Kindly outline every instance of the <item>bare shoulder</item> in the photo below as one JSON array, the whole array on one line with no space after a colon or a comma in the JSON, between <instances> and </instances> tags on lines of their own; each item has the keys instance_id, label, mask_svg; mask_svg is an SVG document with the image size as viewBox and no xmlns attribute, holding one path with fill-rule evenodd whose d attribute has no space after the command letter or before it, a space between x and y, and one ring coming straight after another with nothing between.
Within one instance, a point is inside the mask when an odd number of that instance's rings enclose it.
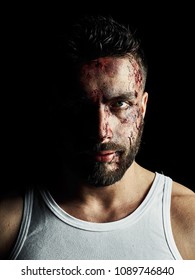
<instances>
[{"instance_id":1,"label":"bare shoulder","mask_svg":"<svg viewBox=\"0 0 195 280\"><path fill-rule=\"evenodd\" d=\"M173 182L172 195L172 210L176 215L176 212L180 216L188 218L193 222L195 223L195 193L190 189L176 182Z\"/></svg>"},{"instance_id":2,"label":"bare shoulder","mask_svg":"<svg viewBox=\"0 0 195 280\"><path fill-rule=\"evenodd\" d=\"M0 250L0 259L6 259L17 237L22 217L23 209L23 198L22 194L16 193L12 193L10 194L4 195L0 197Z\"/></svg>"},{"instance_id":3,"label":"bare shoulder","mask_svg":"<svg viewBox=\"0 0 195 280\"><path fill-rule=\"evenodd\" d=\"M181 254L184 259L195 259L195 193L188 188L176 182L173 182L172 194L171 211L171 220L173 229L173 233L175 238L176 243Z\"/></svg>"}]
</instances>

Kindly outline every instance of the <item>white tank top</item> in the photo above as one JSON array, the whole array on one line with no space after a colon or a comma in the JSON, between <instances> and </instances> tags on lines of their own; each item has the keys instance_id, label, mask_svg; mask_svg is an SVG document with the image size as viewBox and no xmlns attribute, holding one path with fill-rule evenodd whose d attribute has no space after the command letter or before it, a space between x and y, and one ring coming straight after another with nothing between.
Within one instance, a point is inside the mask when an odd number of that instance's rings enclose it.
<instances>
[{"instance_id":1,"label":"white tank top","mask_svg":"<svg viewBox=\"0 0 195 280\"><path fill-rule=\"evenodd\" d=\"M173 260L181 260L182 258L176 246L172 232L170 218L170 208L172 184L172 180L168 177L156 172L154 181L147 195L144 200L135 211L128 216L117 221L104 223L97 223L84 221L76 218L70 215L60 208L48 191L39 191L31 189L27 191L25 196L23 217L18 237L9 259L26 260L24 259L41 260L111 260Z\"/></svg>"}]
</instances>

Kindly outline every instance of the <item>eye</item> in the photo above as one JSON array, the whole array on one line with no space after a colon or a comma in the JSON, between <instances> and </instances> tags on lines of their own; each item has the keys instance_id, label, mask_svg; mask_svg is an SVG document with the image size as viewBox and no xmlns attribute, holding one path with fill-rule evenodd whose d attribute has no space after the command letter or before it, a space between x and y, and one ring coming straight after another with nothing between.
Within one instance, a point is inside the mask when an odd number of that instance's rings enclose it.
<instances>
[{"instance_id":1,"label":"eye","mask_svg":"<svg viewBox=\"0 0 195 280\"><path fill-rule=\"evenodd\" d=\"M114 109L127 109L129 106L130 105L126 102L121 100L117 100L119 101L116 101L111 104L111 108Z\"/></svg>"}]
</instances>

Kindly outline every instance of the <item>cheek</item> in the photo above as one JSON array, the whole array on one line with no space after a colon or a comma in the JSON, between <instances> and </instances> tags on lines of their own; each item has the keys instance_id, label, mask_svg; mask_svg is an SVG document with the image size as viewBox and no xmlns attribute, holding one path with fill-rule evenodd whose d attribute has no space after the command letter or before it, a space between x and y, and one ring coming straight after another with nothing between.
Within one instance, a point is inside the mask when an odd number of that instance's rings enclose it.
<instances>
[{"instance_id":1,"label":"cheek","mask_svg":"<svg viewBox=\"0 0 195 280\"><path fill-rule=\"evenodd\" d=\"M137 106L133 107L129 108L131 109L126 110L121 114L120 118L121 124L125 124L130 126L131 127L136 129L134 130L139 129L139 128L141 121L142 118L141 109Z\"/></svg>"},{"instance_id":2,"label":"cheek","mask_svg":"<svg viewBox=\"0 0 195 280\"><path fill-rule=\"evenodd\" d=\"M139 132L142 121L142 116L140 108L138 108L137 106L133 108L131 106L131 109L127 110L121 114L120 119L120 127L119 132L120 136L124 138L124 137L133 140L137 137L137 135Z\"/></svg>"}]
</instances>

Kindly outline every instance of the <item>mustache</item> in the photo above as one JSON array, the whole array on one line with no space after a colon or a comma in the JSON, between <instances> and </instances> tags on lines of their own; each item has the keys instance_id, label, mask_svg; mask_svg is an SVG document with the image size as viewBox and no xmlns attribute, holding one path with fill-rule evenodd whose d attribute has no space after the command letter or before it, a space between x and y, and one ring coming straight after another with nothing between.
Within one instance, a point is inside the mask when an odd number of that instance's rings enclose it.
<instances>
[{"instance_id":1,"label":"mustache","mask_svg":"<svg viewBox=\"0 0 195 280\"><path fill-rule=\"evenodd\" d=\"M121 145L117 144L113 142L108 142L110 143L102 143L98 144L98 143L85 150L84 150L80 153L98 153L102 151L112 150L116 151L121 152L125 150L125 147Z\"/></svg>"}]
</instances>

